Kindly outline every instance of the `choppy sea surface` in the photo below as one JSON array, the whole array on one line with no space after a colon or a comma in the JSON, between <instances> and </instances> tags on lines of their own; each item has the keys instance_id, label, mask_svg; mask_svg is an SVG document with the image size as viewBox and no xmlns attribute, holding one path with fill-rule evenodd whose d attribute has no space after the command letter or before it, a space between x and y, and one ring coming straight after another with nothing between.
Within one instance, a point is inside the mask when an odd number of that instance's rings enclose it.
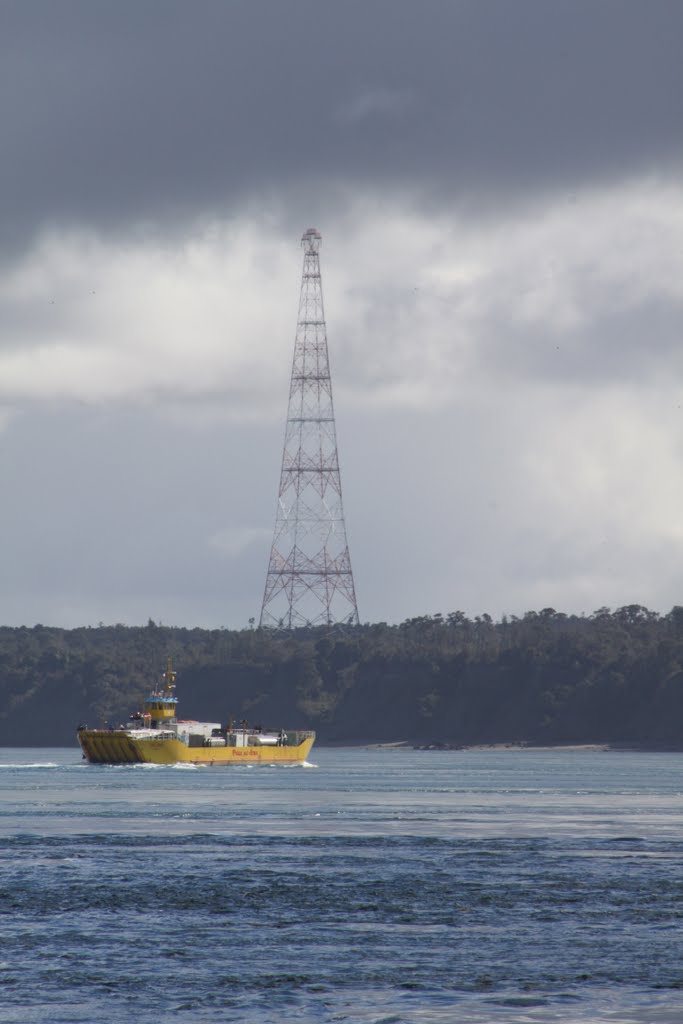
<instances>
[{"instance_id":1,"label":"choppy sea surface","mask_svg":"<svg viewBox=\"0 0 683 1024\"><path fill-rule=\"evenodd\" d=\"M213 768L85 765L76 749L0 749L0 1022L109 1022L113 1024L321 1022L376 1024L607 1022L614 1024L680 1024L683 1016L683 754L512 750L424 751L314 748L311 766Z\"/></svg>"}]
</instances>

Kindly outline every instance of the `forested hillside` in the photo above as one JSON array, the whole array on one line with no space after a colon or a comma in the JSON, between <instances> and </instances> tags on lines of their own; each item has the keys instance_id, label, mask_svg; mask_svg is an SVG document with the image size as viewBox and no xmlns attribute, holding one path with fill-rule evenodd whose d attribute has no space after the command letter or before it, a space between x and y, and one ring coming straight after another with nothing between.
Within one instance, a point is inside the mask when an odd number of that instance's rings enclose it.
<instances>
[{"instance_id":1,"label":"forested hillside","mask_svg":"<svg viewBox=\"0 0 683 1024\"><path fill-rule=\"evenodd\" d=\"M411 742L418 745L508 742L547 743L607 743L683 749L683 606L663 616L634 604L614 611L602 609L589 616L568 616L549 609L495 622L487 614L470 620L462 612L411 619L399 625L375 624L343 629L300 630L290 634L256 630L228 631L158 627L152 622L141 628L118 626L68 630L46 627L0 628L0 745L72 745L77 724L124 723L162 672L169 654L177 667L180 716L227 721L230 716L273 727L314 727L321 743Z\"/></svg>"}]
</instances>

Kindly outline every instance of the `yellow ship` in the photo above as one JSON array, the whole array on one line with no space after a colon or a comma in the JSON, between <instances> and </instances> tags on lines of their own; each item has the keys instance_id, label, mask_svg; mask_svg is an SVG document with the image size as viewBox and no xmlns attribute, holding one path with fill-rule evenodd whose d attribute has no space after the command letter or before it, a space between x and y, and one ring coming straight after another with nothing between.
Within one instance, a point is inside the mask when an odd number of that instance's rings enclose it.
<instances>
[{"instance_id":1,"label":"yellow ship","mask_svg":"<svg viewBox=\"0 0 683 1024\"><path fill-rule=\"evenodd\" d=\"M131 715L130 725L113 728L90 729L86 726L79 726L77 733L84 758L92 763L107 764L140 763L167 764L186 763L198 765L256 764L290 764L303 763L311 751L315 738L315 732L299 730L264 731L261 727L249 727L245 721L236 726L231 722L224 727L217 723L178 719L174 672L169 658L161 685L154 689L144 703L142 711Z\"/></svg>"}]
</instances>

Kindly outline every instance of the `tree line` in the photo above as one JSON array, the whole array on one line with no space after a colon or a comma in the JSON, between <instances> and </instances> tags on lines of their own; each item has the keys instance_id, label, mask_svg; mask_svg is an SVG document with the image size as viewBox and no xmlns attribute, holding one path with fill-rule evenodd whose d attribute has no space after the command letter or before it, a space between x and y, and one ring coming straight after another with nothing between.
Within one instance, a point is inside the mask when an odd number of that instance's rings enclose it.
<instances>
[{"instance_id":1,"label":"tree line","mask_svg":"<svg viewBox=\"0 0 683 1024\"><path fill-rule=\"evenodd\" d=\"M315 728L319 743L355 744L405 741L419 746L491 743L608 743L616 745L683 749L683 606L661 615L637 604L614 609L602 608L589 615L567 615L549 608L495 621L486 614L469 619L463 612L420 616L395 625L383 623L283 632L257 629L211 630L158 626L151 619L145 627L105 626L67 630L40 625L16 628L0 627L0 745L72 745L77 724L122 725L160 678L170 654L178 673L179 716L227 722L231 718L270 726Z\"/></svg>"}]
</instances>

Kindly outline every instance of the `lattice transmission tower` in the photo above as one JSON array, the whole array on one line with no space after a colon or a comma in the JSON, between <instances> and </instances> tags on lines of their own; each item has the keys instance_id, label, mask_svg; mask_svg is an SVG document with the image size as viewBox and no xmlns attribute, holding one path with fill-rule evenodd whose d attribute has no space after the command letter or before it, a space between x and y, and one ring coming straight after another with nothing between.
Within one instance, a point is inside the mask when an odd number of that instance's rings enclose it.
<instances>
[{"instance_id":1,"label":"lattice transmission tower","mask_svg":"<svg viewBox=\"0 0 683 1024\"><path fill-rule=\"evenodd\" d=\"M319 259L321 234L311 227L302 236L303 270L275 526L259 625L289 629L300 626L358 622L358 612L344 517Z\"/></svg>"}]
</instances>

